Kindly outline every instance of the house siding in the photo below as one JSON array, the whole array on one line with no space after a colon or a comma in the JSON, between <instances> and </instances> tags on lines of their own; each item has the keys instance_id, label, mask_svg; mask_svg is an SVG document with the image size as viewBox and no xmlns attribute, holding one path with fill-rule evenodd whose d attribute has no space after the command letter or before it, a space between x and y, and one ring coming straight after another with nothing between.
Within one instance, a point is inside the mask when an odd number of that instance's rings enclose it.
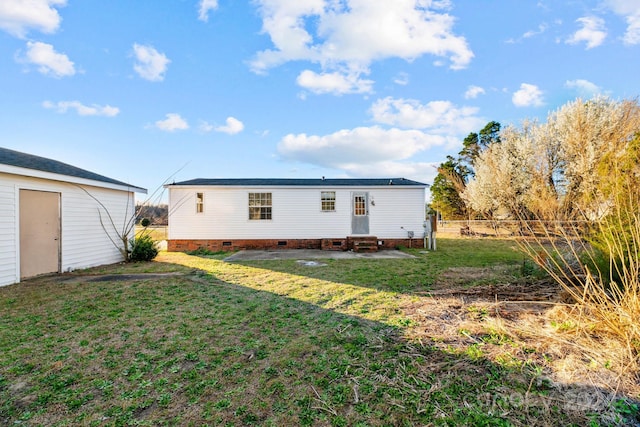
<instances>
[{"instance_id":1,"label":"house siding","mask_svg":"<svg viewBox=\"0 0 640 427\"><path fill-rule=\"evenodd\" d=\"M321 247L321 239L340 239L351 235L351 198L353 192L369 192L369 198L374 204L369 204L370 235L375 236L379 239L394 239L399 243L408 237L407 231L414 231L414 238L423 237L424 205L425 201L424 188L407 187L236 187L187 186L178 188L169 186L169 204L170 208L168 234L169 250L193 250L180 248L202 245L216 247L224 241L233 241L232 247L271 247L269 241L288 241L283 247ZM248 193L261 193L268 192L272 194L272 220L248 220ZM321 191L336 191L335 211L323 212L321 208ZM196 214L196 193L204 193L204 212Z\"/></svg>"},{"instance_id":2,"label":"house siding","mask_svg":"<svg viewBox=\"0 0 640 427\"><path fill-rule=\"evenodd\" d=\"M16 266L17 260L16 249L17 245L16 238L16 229L15 224L16 222L15 193L14 185L0 173L0 286L16 282Z\"/></svg>"},{"instance_id":3,"label":"house siding","mask_svg":"<svg viewBox=\"0 0 640 427\"><path fill-rule=\"evenodd\" d=\"M118 231L123 230L126 222L132 218L134 207L134 194L130 192L68 183L57 181L0 173L0 286L20 282L19 264L19 222L17 218L19 206L19 189L56 192L61 194L61 268L62 272L122 261L122 256L109 237L119 244L118 232L113 229L104 209L108 211ZM88 195L82 187L102 203L105 207L100 209L98 202ZM105 227L101 226L100 210Z\"/></svg>"}]
</instances>

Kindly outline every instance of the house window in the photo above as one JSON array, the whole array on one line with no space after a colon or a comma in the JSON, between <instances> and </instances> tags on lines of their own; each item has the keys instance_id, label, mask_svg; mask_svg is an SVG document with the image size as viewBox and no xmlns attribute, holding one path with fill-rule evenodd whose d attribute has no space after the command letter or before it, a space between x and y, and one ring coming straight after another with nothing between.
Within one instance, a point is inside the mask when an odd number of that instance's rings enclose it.
<instances>
[{"instance_id":1,"label":"house window","mask_svg":"<svg viewBox=\"0 0 640 427\"><path fill-rule=\"evenodd\" d=\"M358 195L354 197L354 215L357 216L365 216L366 214L366 198L367 197Z\"/></svg>"},{"instance_id":2,"label":"house window","mask_svg":"<svg viewBox=\"0 0 640 427\"><path fill-rule=\"evenodd\" d=\"M322 211L335 211L335 191L322 191L321 194L321 203Z\"/></svg>"},{"instance_id":3,"label":"house window","mask_svg":"<svg viewBox=\"0 0 640 427\"><path fill-rule=\"evenodd\" d=\"M249 220L272 220L272 193L249 193Z\"/></svg>"},{"instance_id":4,"label":"house window","mask_svg":"<svg viewBox=\"0 0 640 427\"><path fill-rule=\"evenodd\" d=\"M202 193L196 193L196 213L203 213L204 209L204 194Z\"/></svg>"}]
</instances>

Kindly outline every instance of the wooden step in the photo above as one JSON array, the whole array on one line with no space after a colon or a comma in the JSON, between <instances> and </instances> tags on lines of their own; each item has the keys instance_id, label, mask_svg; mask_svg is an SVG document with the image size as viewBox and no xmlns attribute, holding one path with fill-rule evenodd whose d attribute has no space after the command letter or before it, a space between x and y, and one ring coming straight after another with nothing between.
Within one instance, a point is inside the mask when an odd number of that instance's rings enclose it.
<instances>
[{"instance_id":1,"label":"wooden step","mask_svg":"<svg viewBox=\"0 0 640 427\"><path fill-rule=\"evenodd\" d=\"M378 238L375 236L348 236L347 239L347 248L356 252L378 252Z\"/></svg>"},{"instance_id":2,"label":"wooden step","mask_svg":"<svg viewBox=\"0 0 640 427\"><path fill-rule=\"evenodd\" d=\"M354 252L363 253L367 252L368 253L377 252L378 250L377 240L375 241L357 241L353 243L353 248Z\"/></svg>"}]
</instances>

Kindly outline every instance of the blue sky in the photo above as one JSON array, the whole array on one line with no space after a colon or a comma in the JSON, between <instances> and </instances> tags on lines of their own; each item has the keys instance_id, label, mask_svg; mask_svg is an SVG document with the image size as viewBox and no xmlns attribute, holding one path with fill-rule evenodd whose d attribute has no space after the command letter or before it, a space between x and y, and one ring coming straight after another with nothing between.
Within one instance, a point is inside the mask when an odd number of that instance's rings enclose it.
<instances>
[{"instance_id":1,"label":"blue sky","mask_svg":"<svg viewBox=\"0 0 640 427\"><path fill-rule=\"evenodd\" d=\"M56 159L154 191L167 179L276 177L280 178L403 177L431 183L439 163L460 150L462 138L493 120L508 126L526 118L544 120L548 112L570 100L604 94L615 99L636 98L640 92L640 0L543 1L411 0L135 0L3 0L0 4L0 146Z\"/></svg>"}]
</instances>

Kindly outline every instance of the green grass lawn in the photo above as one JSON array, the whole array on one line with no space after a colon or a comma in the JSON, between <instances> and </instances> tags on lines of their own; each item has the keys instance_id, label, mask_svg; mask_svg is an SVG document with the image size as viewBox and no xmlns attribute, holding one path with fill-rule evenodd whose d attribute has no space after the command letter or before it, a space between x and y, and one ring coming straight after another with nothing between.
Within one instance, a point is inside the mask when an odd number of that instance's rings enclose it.
<instances>
[{"instance_id":1,"label":"green grass lawn","mask_svg":"<svg viewBox=\"0 0 640 427\"><path fill-rule=\"evenodd\" d=\"M136 236L143 235L141 234L148 235L155 240L159 241L167 239L167 226L158 226L152 225L147 227L143 227L138 225L135 228L135 232Z\"/></svg>"},{"instance_id":2,"label":"green grass lawn","mask_svg":"<svg viewBox=\"0 0 640 427\"><path fill-rule=\"evenodd\" d=\"M396 426L429 425L583 425L597 416L570 407L532 365L497 362L485 356L478 345L453 346L411 336L419 326L404 310L409 305L429 301L428 291L449 268L502 266L494 276L481 279L478 284L503 282L520 276L523 258L508 240L440 240L438 253L408 250L418 258L385 260L326 260L325 267L304 267L294 261L258 261L239 264L222 262L219 257L201 257L177 253L162 253L157 262L111 266L60 276L41 278L0 289L0 425L245 425ZM123 281L92 281L88 274L160 272L184 272L183 276Z\"/></svg>"}]
</instances>

